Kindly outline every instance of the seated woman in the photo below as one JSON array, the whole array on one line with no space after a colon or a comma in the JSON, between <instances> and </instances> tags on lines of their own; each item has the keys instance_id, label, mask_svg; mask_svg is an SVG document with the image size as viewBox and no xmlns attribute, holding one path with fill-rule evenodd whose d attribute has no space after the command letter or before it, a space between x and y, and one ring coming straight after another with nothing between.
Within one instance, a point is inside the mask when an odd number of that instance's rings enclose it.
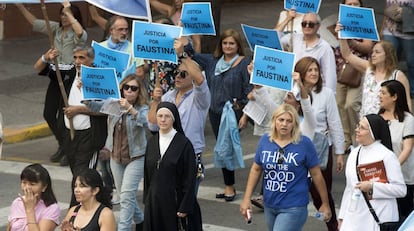
<instances>
[{"instance_id":1,"label":"seated woman","mask_svg":"<svg viewBox=\"0 0 414 231\"><path fill-rule=\"evenodd\" d=\"M112 206L109 188L104 187L102 179L99 173L93 169L85 169L75 178L74 187L75 200L81 204L70 208L62 224L62 231L72 231L76 230L89 231L94 231L98 230L103 231L112 231L116 230L116 226L114 214L111 210Z\"/></svg>"},{"instance_id":2,"label":"seated woman","mask_svg":"<svg viewBox=\"0 0 414 231\"><path fill-rule=\"evenodd\" d=\"M39 164L31 164L23 169L20 176L21 182L21 188L23 195L20 194L13 202L10 208L10 212L8 218L8 222L7 231L31 231L35 230L46 231L53 231L59 225L60 210L52 188L51 178L47 170Z\"/></svg>"}]
</instances>

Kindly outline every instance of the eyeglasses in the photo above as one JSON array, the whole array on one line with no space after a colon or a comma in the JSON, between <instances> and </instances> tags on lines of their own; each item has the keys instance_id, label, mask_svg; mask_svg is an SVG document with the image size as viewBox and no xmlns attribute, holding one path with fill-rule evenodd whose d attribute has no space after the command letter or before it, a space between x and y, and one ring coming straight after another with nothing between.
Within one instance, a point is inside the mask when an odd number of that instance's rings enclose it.
<instances>
[{"instance_id":1,"label":"eyeglasses","mask_svg":"<svg viewBox=\"0 0 414 231\"><path fill-rule=\"evenodd\" d=\"M320 25L319 24L318 22L314 23L316 22L307 21L303 21L301 24L301 25L304 29L305 27L314 28L316 25Z\"/></svg>"},{"instance_id":2,"label":"eyeglasses","mask_svg":"<svg viewBox=\"0 0 414 231\"><path fill-rule=\"evenodd\" d=\"M278 157L277 162L279 164L283 163L285 157L284 155L285 153L283 148L279 148L277 152L278 153Z\"/></svg>"},{"instance_id":3,"label":"eyeglasses","mask_svg":"<svg viewBox=\"0 0 414 231\"><path fill-rule=\"evenodd\" d=\"M188 76L188 72L184 70L182 71L177 70L174 72L174 76L180 75L179 76L179 77L184 79L185 78Z\"/></svg>"},{"instance_id":4,"label":"eyeglasses","mask_svg":"<svg viewBox=\"0 0 414 231\"><path fill-rule=\"evenodd\" d=\"M129 28L117 28L115 29L114 27L114 31L115 30L119 32L124 32L122 31L128 32L129 30Z\"/></svg>"},{"instance_id":5,"label":"eyeglasses","mask_svg":"<svg viewBox=\"0 0 414 231\"><path fill-rule=\"evenodd\" d=\"M139 87L138 86L134 86L126 84L124 84L122 88L122 89L126 91L130 89L132 89L130 90L134 92L137 91Z\"/></svg>"},{"instance_id":6,"label":"eyeglasses","mask_svg":"<svg viewBox=\"0 0 414 231\"><path fill-rule=\"evenodd\" d=\"M363 130L368 130L368 128L364 127L359 124L357 124L356 129Z\"/></svg>"}]
</instances>

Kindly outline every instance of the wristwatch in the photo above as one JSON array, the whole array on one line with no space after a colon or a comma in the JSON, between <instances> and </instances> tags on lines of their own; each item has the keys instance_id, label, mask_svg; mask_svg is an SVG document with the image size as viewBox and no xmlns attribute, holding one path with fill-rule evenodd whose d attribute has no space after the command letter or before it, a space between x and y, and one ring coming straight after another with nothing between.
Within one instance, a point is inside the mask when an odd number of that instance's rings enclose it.
<instances>
[{"instance_id":1,"label":"wristwatch","mask_svg":"<svg viewBox=\"0 0 414 231\"><path fill-rule=\"evenodd\" d=\"M185 52L184 52L177 58L181 59L189 57L187 56L189 55Z\"/></svg>"}]
</instances>

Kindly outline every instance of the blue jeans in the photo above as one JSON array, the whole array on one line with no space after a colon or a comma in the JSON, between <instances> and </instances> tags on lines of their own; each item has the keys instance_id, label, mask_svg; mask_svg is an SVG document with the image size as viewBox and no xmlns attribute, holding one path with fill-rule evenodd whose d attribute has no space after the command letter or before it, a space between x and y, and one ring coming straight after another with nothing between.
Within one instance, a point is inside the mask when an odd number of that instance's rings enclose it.
<instances>
[{"instance_id":1,"label":"blue jeans","mask_svg":"<svg viewBox=\"0 0 414 231\"><path fill-rule=\"evenodd\" d=\"M295 207L284 209L275 209L264 206L264 210L266 223L269 231L301 231L307 219L308 211L306 206L302 207Z\"/></svg>"},{"instance_id":2,"label":"blue jeans","mask_svg":"<svg viewBox=\"0 0 414 231\"><path fill-rule=\"evenodd\" d=\"M401 57L400 56L403 51L406 61L408 70L408 74L407 77L409 81L410 86L410 90L411 96L414 96L414 43L414 39L409 40L407 39L401 39L401 38L390 35L384 35L384 40L391 42L397 54L397 57Z\"/></svg>"},{"instance_id":3,"label":"blue jeans","mask_svg":"<svg viewBox=\"0 0 414 231\"><path fill-rule=\"evenodd\" d=\"M130 231L133 221L137 224L142 223L144 219L144 215L138 204L137 199L137 195L138 187L140 182L143 177L144 171L144 157L135 160L126 165L118 163L115 160L111 159L110 164L116 187L120 196L120 213L118 227L118 231Z\"/></svg>"}]
</instances>

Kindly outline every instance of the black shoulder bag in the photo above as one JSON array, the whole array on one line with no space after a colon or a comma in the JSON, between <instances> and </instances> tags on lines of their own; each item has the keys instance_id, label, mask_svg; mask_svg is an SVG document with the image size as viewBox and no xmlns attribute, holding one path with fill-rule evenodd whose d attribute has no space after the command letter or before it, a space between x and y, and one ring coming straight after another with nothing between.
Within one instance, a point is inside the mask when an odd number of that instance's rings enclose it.
<instances>
[{"instance_id":1,"label":"black shoulder bag","mask_svg":"<svg viewBox=\"0 0 414 231\"><path fill-rule=\"evenodd\" d=\"M401 226L401 222L400 221L394 222L388 222L380 223L379 219L374 209L373 209L365 192L362 193L365 201L366 202L370 212L374 218L376 222L379 226L380 227L380 231L397 231L400 226ZM358 167L360 148L358 151L356 162L356 170L358 181L361 181L360 176L358 172L357 165Z\"/></svg>"}]
</instances>

